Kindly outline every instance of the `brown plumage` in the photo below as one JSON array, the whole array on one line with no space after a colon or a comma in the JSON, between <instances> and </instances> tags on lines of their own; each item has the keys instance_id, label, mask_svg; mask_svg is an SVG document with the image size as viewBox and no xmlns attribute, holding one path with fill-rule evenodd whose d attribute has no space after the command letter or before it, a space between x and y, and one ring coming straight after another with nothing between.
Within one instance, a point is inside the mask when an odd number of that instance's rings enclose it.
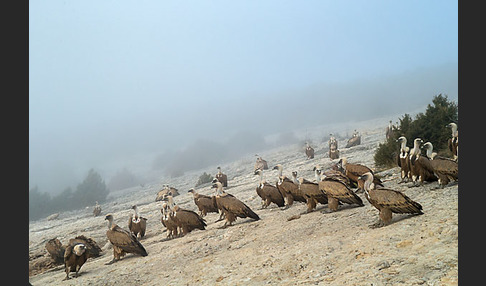
<instances>
[{"instance_id":1,"label":"brown plumage","mask_svg":"<svg viewBox=\"0 0 486 286\"><path fill-rule=\"evenodd\" d=\"M322 179L318 183L319 190L324 192L327 196L328 200L328 207L330 211L337 211L339 203L353 204L357 204L359 206L363 206L363 203L360 197L354 192L350 189L348 185L342 182L339 178L329 177L322 176Z\"/></svg>"},{"instance_id":2,"label":"brown plumage","mask_svg":"<svg viewBox=\"0 0 486 286\"><path fill-rule=\"evenodd\" d=\"M219 211L211 196L206 195L197 193L194 189L191 188L188 192L193 194L194 202L197 207L198 207L200 216L203 217L207 215L207 213L219 213Z\"/></svg>"},{"instance_id":3,"label":"brown plumage","mask_svg":"<svg viewBox=\"0 0 486 286\"><path fill-rule=\"evenodd\" d=\"M95 217L100 215L101 213L101 207L98 203L98 201L96 201L96 204L93 210L93 214Z\"/></svg>"},{"instance_id":4,"label":"brown plumage","mask_svg":"<svg viewBox=\"0 0 486 286\"><path fill-rule=\"evenodd\" d=\"M201 217L194 211L180 208L179 206L174 204L173 197L171 196L165 196L163 200L168 202L169 207L173 212L172 218L175 223L180 230L182 235L186 235L187 234L195 229L205 230L206 225L205 220Z\"/></svg>"},{"instance_id":5,"label":"brown plumage","mask_svg":"<svg viewBox=\"0 0 486 286\"><path fill-rule=\"evenodd\" d=\"M306 144L305 153L307 157L307 159L313 159L314 157L314 148L311 147L307 141Z\"/></svg>"},{"instance_id":6,"label":"brown plumage","mask_svg":"<svg viewBox=\"0 0 486 286\"><path fill-rule=\"evenodd\" d=\"M439 156L433 152L433 146L431 142L426 142L423 146L426 150L426 155L429 160L424 164L424 168L426 168L430 171L434 173L438 180L439 186L441 188L448 184L452 181L458 181L458 163L452 159Z\"/></svg>"},{"instance_id":7,"label":"brown plumage","mask_svg":"<svg viewBox=\"0 0 486 286\"><path fill-rule=\"evenodd\" d=\"M71 272L75 272L74 278L79 276L79 271L86 261L88 257L88 254L86 250L86 246L82 243L72 243L67 246L64 255L64 260L66 276L63 280L70 279L69 274Z\"/></svg>"},{"instance_id":8,"label":"brown plumage","mask_svg":"<svg viewBox=\"0 0 486 286\"><path fill-rule=\"evenodd\" d=\"M451 136L448 140L448 147L451 152L452 152L453 156L453 160L456 160L457 162L458 156L458 131L457 124L455 123L449 123L446 127L452 128L451 129Z\"/></svg>"},{"instance_id":9,"label":"brown plumage","mask_svg":"<svg viewBox=\"0 0 486 286\"><path fill-rule=\"evenodd\" d=\"M101 256L102 249L99 246L92 238L87 237L83 235L80 235L73 238L68 241L68 245L81 243L85 245L87 256L88 258Z\"/></svg>"},{"instance_id":10,"label":"brown plumage","mask_svg":"<svg viewBox=\"0 0 486 286\"><path fill-rule=\"evenodd\" d=\"M136 205L133 205L132 208L134 210L134 214L130 214L128 222L128 227L131 233L136 237L141 239L145 236L146 228L146 223L147 219L143 217L139 216L138 209Z\"/></svg>"},{"instance_id":11,"label":"brown plumage","mask_svg":"<svg viewBox=\"0 0 486 286\"><path fill-rule=\"evenodd\" d=\"M370 226L373 228L388 225L392 219L392 213L423 214L422 210L422 206L418 203L412 200L407 196L401 192L396 190L380 187L377 189L373 182L373 175L369 172L359 177L359 179L364 181L365 196L372 206L379 210L379 222Z\"/></svg>"},{"instance_id":12,"label":"brown plumage","mask_svg":"<svg viewBox=\"0 0 486 286\"><path fill-rule=\"evenodd\" d=\"M423 185L423 181L432 182L437 181L437 177L435 176L431 167L430 168L429 159L421 154L420 145L424 141L418 137L414 142L414 150L417 142L418 143L419 149L416 151L411 152L410 158L410 162L413 184L412 186L418 186Z\"/></svg>"},{"instance_id":13,"label":"brown plumage","mask_svg":"<svg viewBox=\"0 0 486 286\"><path fill-rule=\"evenodd\" d=\"M307 202L307 200L303 193L299 188L299 183L297 179L297 172L295 171L292 172L292 180L283 175L283 169L282 165L278 164L272 169L278 169L278 180L276 184L277 189L278 189L284 198L286 208L292 206L294 201L297 201L305 203Z\"/></svg>"},{"instance_id":14,"label":"brown plumage","mask_svg":"<svg viewBox=\"0 0 486 286\"><path fill-rule=\"evenodd\" d=\"M53 238L48 241L45 245L45 247L49 254L52 260L55 264L59 265L64 263L64 258L65 248L62 244L57 238Z\"/></svg>"},{"instance_id":15,"label":"brown plumage","mask_svg":"<svg viewBox=\"0 0 486 286\"><path fill-rule=\"evenodd\" d=\"M227 175L221 172L221 167L217 167L218 171L216 175L215 174L215 178L223 184L223 187L227 187L228 183L227 182Z\"/></svg>"},{"instance_id":16,"label":"brown plumage","mask_svg":"<svg viewBox=\"0 0 486 286\"><path fill-rule=\"evenodd\" d=\"M162 205L161 212L162 213L161 222L166 228L167 234L167 238L174 238L178 236L178 227L176 221L175 221L173 216L174 214L170 209L167 203L164 202Z\"/></svg>"},{"instance_id":17,"label":"brown plumage","mask_svg":"<svg viewBox=\"0 0 486 286\"><path fill-rule=\"evenodd\" d=\"M349 187L351 186L351 182L349 178L344 174L340 171L331 169L323 172L321 172L321 176L323 176L331 178L335 180L340 181L345 184Z\"/></svg>"},{"instance_id":18,"label":"brown plumage","mask_svg":"<svg viewBox=\"0 0 486 286\"><path fill-rule=\"evenodd\" d=\"M330 134L330 138L328 142L329 150L329 155L330 159L338 159L339 157L338 142L332 134Z\"/></svg>"},{"instance_id":19,"label":"brown plumage","mask_svg":"<svg viewBox=\"0 0 486 286\"><path fill-rule=\"evenodd\" d=\"M213 188L217 188L217 193L215 199L219 209L225 214L226 221L222 228L233 225L232 224L238 217L243 218L251 218L255 220L260 220L260 217L244 203L233 196L224 192L223 189L222 184L218 181L213 180Z\"/></svg>"},{"instance_id":20,"label":"brown plumage","mask_svg":"<svg viewBox=\"0 0 486 286\"><path fill-rule=\"evenodd\" d=\"M260 175L260 181L256 188L257 195L262 199L262 209L268 207L272 203L276 204L279 207L284 207L285 205L284 197L277 187L270 184L263 179L263 170L259 169L255 171L254 175Z\"/></svg>"},{"instance_id":21,"label":"brown plumage","mask_svg":"<svg viewBox=\"0 0 486 286\"><path fill-rule=\"evenodd\" d=\"M408 159L409 161L410 171L410 175L409 175L412 181L413 186L415 186L416 185L420 175L419 171L420 172L418 164L412 164L412 157L415 162L416 157L420 154L421 154L421 150L420 147L423 142L423 140L419 138L415 138L414 140L414 144L413 148L409 151Z\"/></svg>"},{"instance_id":22,"label":"brown plumage","mask_svg":"<svg viewBox=\"0 0 486 286\"><path fill-rule=\"evenodd\" d=\"M393 129L392 121L390 119L389 124L386 128L386 138L387 140L392 137L394 132Z\"/></svg>"},{"instance_id":23,"label":"brown plumage","mask_svg":"<svg viewBox=\"0 0 486 286\"><path fill-rule=\"evenodd\" d=\"M257 155L256 155L257 157L256 162L254 166L254 171L259 170L257 169L266 170L268 169L268 165L266 160L263 159Z\"/></svg>"},{"instance_id":24,"label":"brown plumage","mask_svg":"<svg viewBox=\"0 0 486 286\"><path fill-rule=\"evenodd\" d=\"M355 130L352 137L348 140L347 145L346 144L345 148L348 148L362 144L361 143L361 135Z\"/></svg>"},{"instance_id":25,"label":"brown plumage","mask_svg":"<svg viewBox=\"0 0 486 286\"><path fill-rule=\"evenodd\" d=\"M337 169L347 176L353 183L357 184L358 190L357 188L357 192L359 192L363 190L363 182L358 182L358 177L366 173L366 172L370 172L373 173L373 171L368 167L364 165L360 164L352 164L347 162L347 158L343 157L337 164ZM381 185L383 184L380 179L375 177L374 180L375 185Z\"/></svg>"},{"instance_id":26,"label":"brown plumage","mask_svg":"<svg viewBox=\"0 0 486 286\"><path fill-rule=\"evenodd\" d=\"M328 204L328 199L326 193L319 189L318 183L312 182L303 178L299 178L299 188L307 199L306 203L307 207L306 213L313 211L316 207L317 203L324 204ZM317 179L320 175L320 168L313 168Z\"/></svg>"},{"instance_id":27,"label":"brown plumage","mask_svg":"<svg viewBox=\"0 0 486 286\"><path fill-rule=\"evenodd\" d=\"M170 195L174 197L179 195L179 193L177 189L166 184L167 185L164 185L163 189L158 192L156 197L155 201L160 201L163 199L164 195Z\"/></svg>"},{"instance_id":28,"label":"brown plumage","mask_svg":"<svg viewBox=\"0 0 486 286\"><path fill-rule=\"evenodd\" d=\"M407 141L406 137L402 136L395 141L400 143L400 148L397 160L397 165L400 167L401 171L401 181L397 183L400 183L407 182L411 179L410 168L410 160L409 153L410 149L406 146L407 142Z\"/></svg>"},{"instance_id":29,"label":"brown plumage","mask_svg":"<svg viewBox=\"0 0 486 286\"><path fill-rule=\"evenodd\" d=\"M137 255L146 256L148 255L145 249L142 244L138 241L136 237L127 230L123 229L113 222L113 216L110 214L105 217L105 220L108 220L108 230L106 233L108 239L113 247L113 259L106 264L110 264L119 260L128 253L139 254Z\"/></svg>"}]
</instances>

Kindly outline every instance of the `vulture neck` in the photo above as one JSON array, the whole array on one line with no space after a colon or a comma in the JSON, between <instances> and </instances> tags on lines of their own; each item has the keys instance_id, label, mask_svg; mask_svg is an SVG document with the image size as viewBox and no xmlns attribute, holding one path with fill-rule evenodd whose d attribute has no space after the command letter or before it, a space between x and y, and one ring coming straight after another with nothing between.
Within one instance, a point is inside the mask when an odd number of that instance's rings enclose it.
<instances>
[{"instance_id":1,"label":"vulture neck","mask_svg":"<svg viewBox=\"0 0 486 286\"><path fill-rule=\"evenodd\" d=\"M276 167L278 168L278 176L281 177L283 172L283 168L280 166Z\"/></svg>"},{"instance_id":2,"label":"vulture neck","mask_svg":"<svg viewBox=\"0 0 486 286\"><path fill-rule=\"evenodd\" d=\"M299 182L296 175L293 173L292 174L294 184L299 185Z\"/></svg>"},{"instance_id":3,"label":"vulture neck","mask_svg":"<svg viewBox=\"0 0 486 286\"><path fill-rule=\"evenodd\" d=\"M108 220L108 229L112 230L111 229L113 228L114 224L112 219Z\"/></svg>"},{"instance_id":4,"label":"vulture neck","mask_svg":"<svg viewBox=\"0 0 486 286\"><path fill-rule=\"evenodd\" d=\"M173 212L174 210L174 205L175 207L174 201L172 196L168 196L167 199L168 197L168 203L169 207Z\"/></svg>"},{"instance_id":5,"label":"vulture neck","mask_svg":"<svg viewBox=\"0 0 486 286\"><path fill-rule=\"evenodd\" d=\"M401 142L401 151L406 151L406 149L407 139L405 138L403 138Z\"/></svg>"},{"instance_id":6,"label":"vulture neck","mask_svg":"<svg viewBox=\"0 0 486 286\"><path fill-rule=\"evenodd\" d=\"M452 136L453 137L457 137L457 129L458 129L456 124L451 124Z\"/></svg>"},{"instance_id":7,"label":"vulture neck","mask_svg":"<svg viewBox=\"0 0 486 286\"><path fill-rule=\"evenodd\" d=\"M420 154L420 142L418 141L414 141L414 146L412 150L411 155L416 155Z\"/></svg>"},{"instance_id":8,"label":"vulture neck","mask_svg":"<svg viewBox=\"0 0 486 286\"><path fill-rule=\"evenodd\" d=\"M136 205L134 208L135 216L135 218L138 218L139 216L138 209Z\"/></svg>"},{"instance_id":9,"label":"vulture neck","mask_svg":"<svg viewBox=\"0 0 486 286\"><path fill-rule=\"evenodd\" d=\"M429 144L427 144L426 151L426 156L430 159L432 160L437 154L438 153L433 152L433 145Z\"/></svg>"},{"instance_id":10,"label":"vulture neck","mask_svg":"<svg viewBox=\"0 0 486 286\"><path fill-rule=\"evenodd\" d=\"M315 172L315 178L316 182L319 182L321 177L320 174L321 173L319 169L316 169Z\"/></svg>"}]
</instances>

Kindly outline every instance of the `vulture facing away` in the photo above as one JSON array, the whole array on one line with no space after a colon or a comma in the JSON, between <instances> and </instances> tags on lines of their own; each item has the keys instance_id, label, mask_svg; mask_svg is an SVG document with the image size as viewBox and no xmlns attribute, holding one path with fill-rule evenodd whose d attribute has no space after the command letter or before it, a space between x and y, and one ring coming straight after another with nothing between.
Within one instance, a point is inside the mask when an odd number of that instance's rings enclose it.
<instances>
[{"instance_id":1,"label":"vulture facing away","mask_svg":"<svg viewBox=\"0 0 486 286\"><path fill-rule=\"evenodd\" d=\"M193 194L194 202L197 207L198 207L199 211L199 215L202 217L206 216L208 212L209 213L213 212L215 213L219 213L219 210L217 206L214 202L211 196L206 195L197 193L192 187L188 192Z\"/></svg>"},{"instance_id":2,"label":"vulture facing away","mask_svg":"<svg viewBox=\"0 0 486 286\"><path fill-rule=\"evenodd\" d=\"M364 181L365 196L372 206L379 210L379 221L376 223L369 226L372 228L381 227L387 225L392 221L392 213L406 214L404 213L422 215L422 206L418 203L412 200L407 196L401 192L396 190L385 188L375 188L373 181L373 175L369 172L359 177L359 179Z\"/></svg>"},{"instance_id":3,"label":"vulture facing away","mask_svg":"<svg viewBox=\"0 0 486 286\"><path fill-rule=\"evenodd\" d=\"M205 230L206 225L205 220L201 217L195 212L191 210L182 209L177 205L174 204L173 197L169 195L164 197L163 200L168 202L169 207L173 213L172 219L180 230L182 235L185 235L195 229Z\"/></svg>"},{"instance_id":4,"label":"vulture facing away","mask_svg":"<svg viewBox=\"0 0 486 286\"><path fill-rule=\"evenodd\" d=\"M278 164L272 169L278 169L278 180L276 186L281 193L284 198L285 202L285 208L292 206L294 201L297 201L305 203L308 201L299 187L299 183L297 179L297 172L293 170L292 175L293 179L292 180L283 175L283 169L282 165Z\"/></svg>"},{"instance_id":5,"label":"vulture facing away","mask_svg":"<svg viewBox=\"0 0 486 286\"><path fill-rule=\"evenodd\" d=\"M105 220L108 220L108 230L106 233L108 239L113 247L113 259L105 264L111 264L119 260L128 253L132 253L144 256L148 255L145 249L142 244L138 241L136 237L128 231L123 229L113 222L113 216L110 214L105 217Z\"/></svg>"},{"instance_id":6,"label":"vulture facing away","mask_svg":"<svg viewBox=\"0 0 486 286\"><path fill-rule=\"evenodd\" d=\"M410 173L410 162L409 153L410 149L406 146L407 142L407 141L406 137L402 136L395 141L400 143L400 151L398 156L397 163L401 170L401 181L397 183L399 183L408 182L411 176Z\"/></svg>"},{"instance_id":7,"label":"vulture facing away","mask_svg":"<svg viewBox=\"0 0 486 286\"><path fill-rule=\"evenodd\" d=\"M138 209L136 205L133 205L132 208L134 210L134 214L130 215L128 223L128 227L131 233L136 237L141 239L145 236L146 228L146 223L147 219L143 217L139 216Z\"/></svg>"},{"instance_id":8,"label":"vulture facing away","mask_svg":"<svg viewBox=\"0 0 486 286\"><path fill-rule=\"evenodd\" d=\"M217 168L218 170L217 175L216 173L215 178L223 184L223 187L227 187L227 175L223 173L222 174L221 167L218 166Z\"/></svg>"},{"instance_id":9,"label":"vulture facing away","mask_svg":"<svg viewBox=\"0 0 486 286\"><path fill-rule=\"evenodd\" d=\"M65 262L64 261L65 246L62 246L62 243L57 238L53 238L48 241L45 245L45 247L51 258L55 264L59 265Z\"/></svg>"},{"instance_id":10,"label":"vulture facing away","mask_svg":"<svg viewBox=\"0 0 486 286\"><path fill-rule=\"evenodd\" d=\"M65 250L64 256L64 260L66 276L63 280L70 279L69 274L71 272L75 272L75 277L79 277L79 271L86 261L88 257L88 254L86 250L86 246L82 243L70 243Z\"/></svg>"},{"instance_id":11,"label":"vulture facing away","mask_svg":"<svg viewBox=\"0 0 486 286\"><path fill-rule=\"evenodd\" d=\"M218 181L213 180L212 188L217 188L217 193L214 198L218 207L224 214L226 221L222 228L226 228L227 226L231 226L234 221L239 217L241 218L245 218L249 217L255 220L260 220L259 216L245 204L239 200L235 197L223 191L222 184Z\"/></svg>"},{"instance_id":12,"label":"vulture facing away","mask_svg":"<svg viewBox=\"0 0 486 286\"><path fill-rule=\"evenodd\" d=\"M346 144L345 148L348 148L362 144L361 143L361 135L355 130L352 137L348 140L347 145Z\"/></svg>"},{"instance_id":13,"label":"vulture facing away","mask_svg":"<svg viewBox=\"0 0 486 286\"><path fill-rule=\"evenodd\" d=\"M263 172L261 169L257 169L253 175L260 175L260 181L257 187L256 186L256 191L258 195L262 200L262 209L268 207L272 203L276 204L279 207L284 207L285 205L284 197L277 187L270 184L266 182L263 178Z\"/></svg>"},{"instance_id":14,"label":"vulture facing away","mask_svg":"<svg viewBox=\"0 0 486 286\"><path fill-rule=\"evenodd\" d=\"M441 188L448 184L452 181L458 181L458 163L452 159L439 156L433 151L433 146L431 142L426 142L423 146L426 150L426 155L429 160L427 164L423 167L427 168L434 173L438 180L439 186Z\"/></svg>"}]
</instances>

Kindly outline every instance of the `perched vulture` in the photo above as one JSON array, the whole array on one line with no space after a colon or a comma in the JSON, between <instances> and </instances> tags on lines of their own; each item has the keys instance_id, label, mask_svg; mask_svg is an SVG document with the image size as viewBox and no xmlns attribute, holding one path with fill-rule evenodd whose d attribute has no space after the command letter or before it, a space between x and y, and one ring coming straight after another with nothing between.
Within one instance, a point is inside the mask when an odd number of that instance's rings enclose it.
<instances>
[{"instance_id":1,"label":"perched vulture","mask_svg":"<svg viewBox=\"0 0 486 286\"><path fill-rule=\"evenodd\" d=\"M227 187L227 175L221 172L221 167L217 166L219 167L217 167L218 171L215 177L219 181L223 184L223 187Z\"/></svg>"},{"instance_id":2,"label":"perched vulture","mask_svg":"<svg viewBox=\"0 0 486 286\"><path fill-rule=\"evenodd\" d=\"M369 227L375 228L387 225L392 221L392 213L400 213L419 214L417 215L423 214L421 205L411 199L401 192L396 190L381 187L376 189L373 180L373 174L369 172L359 177L359 179L364 181L365 196L372 206L379 210L379 221Z\"/></svg>"},{"instance_id":3,"label":"perched vulture","mask_svg":"<svg viewBox=\"0 0 486 286\"><path fill-rule=\"evenodd\" d=\"M284 197L277 187L270 184L266 182L263 178L263 170L257 169L253 175L260 175L260 181L257 187L256 186L256 191L258 195L262 200L262 209L268 207L272 203L276 204L279 207L284 207L285 205Z\"/></svg>"},{"instance_id":4,"label":"perched vulture","mask_svg":"<svg viewBox=\"0 0 486 286\"><path fill-rule=\"evenodd\" d=\"M53 238L48 241L45 245L45 247L50 256L54 263L55 264L59 265L64 263L64 259L65 247L61 245L63 244L57 238Z\"/></svg>"},{"instance_id":5,"label":"perched vulture","mask_svg":"<svg viewBox=\"0 0 486 286\"><path fill-rule=\"evenodd\" d=\"M305 155L306 153L307 159L313 159L314 157L314 149L310 146L308 142L306 142Z\"/></svg>"},{"instance_id":6,"label":"perched vulture","mask_svg":"<svg viewBox=\"0 0 486 286\"><path fill-rule=\"evenodd\" d=\"M136 237L141 239L145 236L146 228L146 224L147 218L146 218L139 216L138 209L136 205L133 205L132 208L134 210L134 214L129 215L128 227L131 233Z\"/></svg>"},{"instance_id":7,"label":"perched vulture","mask_svg":"<svg viewBox=\"0 0 486 286\"><path fill-rule=\"evenodd\" d=\"M409 156L408 154L409 159L410 173L410 177L412 180L413 185L415 185L418 179L420 174L419 173L418 165L416 164L412 164L412 157L414 161L416 157L421 154L421 151L420 147L423 142L423 140L419 138L415 138L417 139L414 139L414 144L413 148L409 151Z\"/></svg>"},{"instance_id":8,"label":"perched vulture","mask_svg":"<svg viewBox=\"0 0 486 286\"><path fill-rule=\"evenodd\" d=\"M339 177L327 177L323 175L318 183L319 190L324 192L327 196L328 202L328 207L330 211L337 211L339 203L353 204L357 204L359 206L364 206L361 199L354 191L350 189L348 185L343 182Z\"/></svg>"},{"instance_id":9,"label":"perched vulture","mask_svg":"<svg viewBox=\"0 0 486 286\"><path fill-rule=\"evenodd\" d=\"M211 196L200 194L196 192L192 187L188 192L193 194L194 202L197 207L198 207L199 211L199 215L202 217L206 216L208 212L209 213L213 212L215 213L219 213L219 210L213 200Z\"/></svg>"},{"instance_id":10,"label":"perched vulture","mask_svg":"<svg viewBox=\"0 0 486 286\"><path fill-rule=\"evenodd\" d=\"M388 126L386 128L386 138L387 140L393 136L393 127L392 122L390 119Z\"/></svg>"},{"instance_id":11,"label":"perched vulture","mask_svg":"<svg viewBox=\"0 0 486 286\"><path fill-rule=\"evenodd\" d=\"M410 173L410 168L409 147L406 146L407 142L407 141L406 137L402 136L395 141L401 143L400 150L397 161L398 166L401 168L401 181L397 183L399 183L408 182L411 176Z\"/></svg>"},{"instance_id":12,"label":"perched vulture","mask_svg":"<svg viewBox=\"0 0 486 286\"><path fill-rule=\"evenodd\" d=\"M128 231L123 229L113 222L113 216L110 214L105 217L105 220L108 220L108 230L106 233L108 239L113 247L113 259L106 265L111 264L121 259L127 253L132 253L144 256L148 255L145 249L142 244L138 241L136 237Z\"/></svg>"},{"instance_id":13,"label":"perched vulture","mask_svg":"<svg viewBox=\"0 0 486 286\"><path fill-rule=\"evenodd\" d=\"M205 230L206 225L205 220L201 217L195 212L193 211L180 208L179 206L174 204L173 197L168 195L163 198L163 201L167 201L170 209L174 214L172 218L173 220L181 231L182 235L185 235L195 229Z\"/></svg>"},{"instance_id":14,"label":"perched vulture","mask_svg":"<svg viewBox=\"0 0 486 286\"><path fill-rule=\"evenodd\" d=\"M437 156L437 153L433 152L433 146L431 142L427 142L422 146L426 148L426 155L429 160L425 167L430 169L438 179L439 187L442 188L450 182L458 180L458 163L452 159L443 157L441 156Z\"/></svg>"},{"instance_id":15,"label":"perched vulture","mask_svg":"<svg viewBox=\"0 0 486 286\"><path fill-rule=\"evenodd\" d=\"M285 208L292 206L294 201L297 201L305 203L307 202L307 199L299 188L299 183L297 179L297 172L293 170L292 175L293 179L292 180L283 175L283 169L282 165L278 164L272 169L278 169L278 180L276 186L281 193L284 198L285 202Z\"/></svg>"},{"instance_id":16,"label":"perched vulture","mask_svg":"<svg viewBox=\"0 0 486 286\"><path fill-rule=\"evenodd\" d=\"M245 218L249 217L255 220L260 220L260 217L245 204L233 196L224 192L222 185L219 181L213 180L212 188L217 188L217 193L214 198L218 207L225 215L226 221L222 228L226 228L227 226L231 226L234 221L239 217L241 218Z\"/></svg>"},{"instance_id":17,"label":"perched vulture","mask_svg":"<svg viewBox=\"0 0 486 286\"><path fill-rule=\"evenodd\" d=\"M169 187L169 185L165 184L167 185L164 185L163 189L158 192L156 197L155 201L160 201L163 199L164 195L170 195L174 197L179 195L179 193L177 189L173 187Z\"/></svg>"},{"instance_id":18,"label":"perched vulture","mask_svg":"<svg viewBox=\"0 0 486 286\"><path fill-rule=\"evenodd\" d=\"M268 166L267 161L266 161L257 155L256 155L257 157L256 162L254 166L254 171L259 170L257 169L266 170L268 169Z\"/></svg>"},{"instance_id":19,"label":"perched vulture","mask_svg":"<svg viewBox=\"0 0 486 286\"><path fill-rule=\"evenodd\" d=\"M347 145L346 144L345 148L348 148L362 144L361 143L361 135L355 130L352 137L348 140Z\"/></svg>"},{"instance_id":20,"label":"perched vulture","mask_svg":"<svg viewBox=\"0 0 486 286\"><path fill-rule=\"evenodd\" d=\"M86 250L86 246L82 243L72 243L67 246L65 250L64 256L64 260L66 276L63 280L70 279L69 274L71 272L75 272L75 277L79 277L79 271L86 261L88 257L88 255Z\"/></svg>"},{"instance_id":21,"label":"perched vulture","mask_svg":"<svg viewBox=\"0 0 486 286\"><path fill-rule=\"evenodd\" d=\"M418 186L423 185L423 181L432 182L438 180L429 164L429 159L425 156L421 155L420 150L418 153L414 152L414 154L410 156L410 162L413 182L413 186ZM419 147L422 142L424 141L418 138L415 140L419 143Z\"/></svg>"},{"instance_id":22,"label":"perched vulture","mask_svg":"<svg viewBox=\"0 0 486 286\"><path fill-rule=\"evenodd\" d=\"M319 189L318 185L321 169L315 166L314 170L316 178L316 182L312 182L303 178L299 178L299 188L307 199L306 206L307 204L307 208L306 212L308 213L312 211L316 208L317 203L324 204L328 204L328 199L326 193Z\"/></svg>"},{"instance_id":23,"label":"perched vulture","mask_svg":"<svg viewBox=\"0 0 486 286\"><path fill-rule=\"evenodd\" d=\"M161 222L166 228L167 232L167 238L174 238L178 236L178 228L176 223L174 219L174 214L170 209L167 203L164 202L162 205L161 212L162 213Z\"/></svg>"},{"instance_id":24,"label":"perched vulture","mask_svg":"<svg viewBox=\"0 0 486 286\"><path fill-rule=\"evenodd\" d=\"M357 184L358 190L357 188L357 192L359 192L363 190L363 182L358 182L358 177L362 175L367 172L369 172L373 173L373 171L368 167L364 165L360 164L352 164L347 162L347 157L343 157L337 164L337 170L341 172L347 176L353 183ZM374 180L375 185L381 185L383 184L380 179L375 177Z\"/></svg>"},{"instance_id":25,"label":"perched vulture","mask_svg":"<svg viewBox=\"0 0 486 286\"><path fill-rule=\"evenodd\" d=\"M98 203L98 201L96 201L96 204L93 210L93 214L95 217L100 215L101 213L101 207Z\"/></svg>"},{"instance_id":26,"label":"perched vulture","mask_svg":"<svg viewBox=\"0 0 486 286\"><path fill-rule=\"evenodd\" d=\"M448 139L448 146L453 155L453 160L456 160L457 162L458 156L458 128L456 123L450 123L445 127L451 128L452 135L451 138Z\"/></svg>"}]
</instances>

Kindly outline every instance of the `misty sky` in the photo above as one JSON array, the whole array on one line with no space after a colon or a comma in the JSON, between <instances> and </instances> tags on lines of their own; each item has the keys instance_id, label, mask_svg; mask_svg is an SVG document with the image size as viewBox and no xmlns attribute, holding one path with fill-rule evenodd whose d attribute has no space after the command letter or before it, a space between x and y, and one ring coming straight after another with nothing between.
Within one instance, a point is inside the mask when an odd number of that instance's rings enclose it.
<instances>
[{"instance_id":1,"label":"misty sky","mask_svg":"<svg viewBox=\"0 0 486 286\"><path fill-rule=\"evenodd\" d=\"M443 92L456 101L458 97L458 1L109 1L31 1L29 5L29 187L38 186L40 191L59 192L70 184L74 186L82 180L91 167L106 173L103 168L115 162L184 147L200 138L222 140L241 131L270 133L344 119L344 113L352 119L407 112L430 103L433 96Z\"/></svg>"}]
</instances>

